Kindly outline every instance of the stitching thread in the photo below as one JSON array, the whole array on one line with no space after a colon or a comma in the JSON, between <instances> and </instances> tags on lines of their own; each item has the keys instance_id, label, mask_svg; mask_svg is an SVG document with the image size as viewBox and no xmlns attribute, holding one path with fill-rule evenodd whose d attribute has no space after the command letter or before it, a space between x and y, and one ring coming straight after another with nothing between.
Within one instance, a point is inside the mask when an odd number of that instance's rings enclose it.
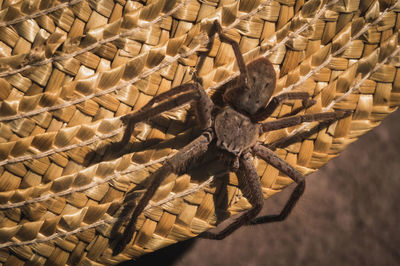
<instances>
[{"instance_id":1,"label":"stitching thread","mask_svg":"<svg viewBox=\"0 0 400 266\"><path fill-rule=\"evenodd\" d=\"M45 15L66 7L78 4L79 3L83 1L81 0L72 0L72 1L64 3L51 7L47 9L36 12L32 14L21 17L8 21L0 22L0 27L4 27L8 26L22 22L26 20L32 19Z\"/></svg>"},{"instance_id":2,"label":"stitching thread","mask_svg":"<svg viewBox=\"0 0 400 266\"><path fill-rule=\"evenodd\" d=\"M388 8L386 8L378 18L372 22L368 24L365 24L363 28L361 28L359 32L350 38L350 40L346 43L339 49L335 52L329 55L327 59L320 65L312 70L304 76L297 82L296 83L291 85L284 89L280 92L277 95L290 91L294 88L297 87L305 82L306 80L319 71L324 67L330 63L333 58L346 50L351 44L351 43L363 34L370 28L375 25L379 23L386 15L388 13L395 8L396 4L400 2L400 1L396 1L398 2L392 6Z\"/></svg>"},{"instance_id":3,"label":"stitching thread","mask_svg":"<svg viewBox=\"0 0 400 266\"><path fill-rule=\"evenodd\" d=\"M132 162L132 165L125 170L119 171L114 170L114 174L110 175L105 178L100 180L94 181L86 185L75 188L70 188L66 190L60 192L54 193L48 193L44 195L31 199L14 203L6 204L0 204L0 210L20 207L29 204L41 202L49 199L68 195L73 193L78 192L84 191L99 185L110 181L118 178L124 175L141 170L147 167L155 164L160 163L172 157L175 153L171 154L149 162L144 164L137 164Z\"/></svg>"},{"instance_id":4,"label":"stitching thread","mask_svg":"<svg viewBox=\"0 0 400 266\"><path fill-rule=\"evenodd\" d=\"M49 156L53 154L67 151L75 148L87 146L97 141L105 139L110 138L118 134L122 131L122 128L118 129L106 134L99 135L93 138L77 143L69 145L64 147L52 149L36 154L21 156L9 159L6 159L2 161L0 161L0 166L17 163L24 161L38 159Z\"/></svg>"},{"instance_id":5,"label":"stitching thread","mask_svg":"<svg viewBox=\"0 0 400 266\"><path fill-rule=\"evenodd\" d=\"M298 29L294 32L290 34L283 39L269 50L258 56L267 56L274 52L275 51L281 46L285 45L289 40L293 39L298 36L309 27L315 24L321 16L325 13L326 9L337 2L338 2L338 0L334 0L329 3L324 5L318 12L313 19L309 22L303 25ZM231 76L226 79L207 89L205 90L208 92L216 89L230 81L239 76L239 72L232 74ZM256 50L260 48L260 46L258 46L243 54L246 55L255 52ZM234 62L229 65L230 66L234 64ZM271 38L277 35L275 33L275 35L271 37Z\"/></svg>"},{"instance_id":6,"label":"stitching thread","mask_svg":"<svg viewBox=\"0 0 400 266\"><path fill-rule=\"evenodd\" d=\"M128 36L141 29L145 29L155 24L164 18L171 15L180 8L187 4L190 0L186 0L186 2L182 2L175 7L171 10L163 15L159 16L150 22L145 22L145 25L140 25L136 28L121 33L103 40L98 41L86 47L71 53L52 57L45 59L41 61L32 63L18 69L15 69L3 72L0 73L0 77L3 77L20 73L29 69L33 67L38 66L45 65L54 62L69 59L89 51L94 49L103 44L114 41L120 38Z\"/></svg>"},{"instance_id":7,"label":"stitching thread","mask_svg":"<svg viewBox=\"0 0 400 266\"><path fill-rule=\"evenodd\" d=\"M59 237L64 237L76 234L83 231L103 225L116 223L119 220L124 220L130 217L121 217L119 218L114 218L104 219L86 226L83 226L71 231L56 233L52 234L51 236L39 239L39 237L29 241L15 242L10 241L0 244L0 248L10 247L15 246L21 246L47 242ZM158 202L154 203L150 203L146 206L144 210L147 210L151 208L156 207L171 201L185 196L198 191L207 186L214 180L214 176L211 176L208 180L198 185L194 185L193 187L187 190L172 195Z\"/></svg>"},{"instance_id":8,"label":"stitching thread","mask_svg":"<svg viewBox=\"0 0 400 266\"><path fill-rule=\"evenodd\" d=\"M323 112L327 112L330 109L337 103L345 99L351 94L360 88L360 87L368 78L385 64L389 60L394 57L398 54L400 53L400 46L395 50L387 57L380 63L378 64L369 72L361 79L350 89L340 97L335 100L332 100L332 101L327 107L323 108ZM294 130L288 134L288 138L293 136L298 133L300 133L306 131L310 129L312 123L308 122L306 123L305 123L300 127Z\"/></svg>"}]
</instances>

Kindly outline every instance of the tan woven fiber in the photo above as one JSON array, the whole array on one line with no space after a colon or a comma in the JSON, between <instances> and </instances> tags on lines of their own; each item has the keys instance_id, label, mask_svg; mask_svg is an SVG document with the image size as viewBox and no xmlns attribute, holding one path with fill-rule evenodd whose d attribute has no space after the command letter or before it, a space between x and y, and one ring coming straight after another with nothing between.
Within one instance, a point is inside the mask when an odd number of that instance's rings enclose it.
<instances>
[{"instance_id":1,"label":"tan woven fiber","mask_svg":"<svg viewBox=\"0 0 400 266\"><path fill-rule=\"evenodd\" d=\"M189 106L177 108L136 126L130 145L117 153L112 148L122 137L123 129L119 118L126 113L139 109L153 97L176 86L190 81L208 41L207 35L214 20L218 19L229 36L238 42L247 62L259 56L267 56L274 65L278 79L275 95L289 91L306 91L318 102L305 113L325 112L340 109L355 111L352 116L327 126L309 123L263 135L260 141L277 145L276 153L305 174L313 172L337 155L350 143L377 125L400 105L400 0L337 0L333 1L305 0L220 0L153 0L143 1L107 0L95 1L77 0L68 2L56 1L1 0L0 30L0 262L10 266L28 263L55 265L75 264L90 265L118 263L194 236L215 226L224 219L251 207L238 188L236 176L212 161L181 176L172 175L168 177L138 220L134 239L119 256L112 257L110 232L115 224L126 224L121 213L125 194L133 188L143 191L150 182L148 177L170 156L194 138L191 130L194 120ZM232 48L216 39L198 74L204 79L204 87L210 95L216 92L218 87L239 74ZM254 158L266 198L282 190L293 181L261 160ZM269 119L280 117L301 106L301 101L290 101L283 104Z\"/></svg>"}]
</instances>

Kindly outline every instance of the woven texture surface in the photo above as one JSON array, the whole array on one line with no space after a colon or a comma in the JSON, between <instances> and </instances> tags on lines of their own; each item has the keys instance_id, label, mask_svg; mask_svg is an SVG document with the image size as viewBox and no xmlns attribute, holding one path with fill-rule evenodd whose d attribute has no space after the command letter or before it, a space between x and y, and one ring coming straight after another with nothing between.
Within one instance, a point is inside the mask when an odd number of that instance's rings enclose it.
<instances>
[{"instance_id":1,"label":"woven texture surface","mask_svg":"<svg viewBox=\"0 0 400 266\"><path fill-rule=\"evenodd\" d=\"M117 153L111 148L122 138L123 130L119 117L141 107L154 96L191 80L191 73L199 63L199 52L204 51L208 41L207 33L215 19L219 19L227 35L238 41L246 62L262 55L267 56L274 65L278 79L275 95L286 91L306 91L318 102L305 113L323 112L338 109L354 110L352 116L326 126L311 123L262 135L261 141L276 145L278 154L306 175L313 172L337 155L359 136L377 125L400 104L400 1L381 0L337 1L198 1L194 0L174 1L91 1L77 0L68 2L48 1L2 1L0 16L0 227L0 262L12 265L19 265L28 262L53 265L76 264L111 264L126 260L194 236L213 227L222 220L250 207L238 188L235 175L227 172L218 163L210 162L181 176L171 175L162 185L136 224L137 231L131 244L122 254L112 257L110 231L116 223L124 223L121 208L126 192L134 188L144 190L149 181L148 177L172 154L193 139L193 117L189 106L169 111L147 123L138 124L130 144ZM210 95L222 84L238 74L232 49L216 39L198 74L204 79L204 87ZM293 181L264 162L255 158L265 198L278 192ZM283 103L270 119L282 116L301 106L300 100Z\"/></svg>"}]
</instances>

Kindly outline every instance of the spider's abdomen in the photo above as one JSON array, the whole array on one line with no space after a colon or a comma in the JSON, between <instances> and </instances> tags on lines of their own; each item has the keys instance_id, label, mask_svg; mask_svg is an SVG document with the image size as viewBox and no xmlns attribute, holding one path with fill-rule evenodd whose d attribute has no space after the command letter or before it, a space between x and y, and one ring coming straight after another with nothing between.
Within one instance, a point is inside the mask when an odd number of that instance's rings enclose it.
<instances>
[{"instance_id":1,"label":"spider's abdomen","mask_svg":"<svg viewBox=\"0 0 400 266\"><path fill-rule=\"evenodd\" d=\"M217 146L222 149L226 150L236 155L241 153L244 150L254 145L258 138L259 132L259 128L258 124L254 124L248 117L240 113L229 107L225 107L221 112L216 115L214 126L217 139Z\"/></svg>"}]
</instances>

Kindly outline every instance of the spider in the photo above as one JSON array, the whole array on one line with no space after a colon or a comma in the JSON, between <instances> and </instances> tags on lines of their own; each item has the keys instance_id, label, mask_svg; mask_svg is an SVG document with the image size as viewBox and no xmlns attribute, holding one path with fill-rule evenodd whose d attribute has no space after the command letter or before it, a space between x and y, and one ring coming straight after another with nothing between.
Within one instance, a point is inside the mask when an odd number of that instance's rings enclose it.
<instances>
[{"instance_id":1,"label":"spider","mask_svg":"<svg viewBox=\"0 0 400 266\"><path fill-rule=\"evenodd\" d=\"M141 109L133 113L127 114L121 118L126 127L121 143L127 143L132 135L135 124L153 117L163 112L191 102L194 107L198 126L201 132L199 136L169 159L151 177L152 182L135 207L125 230L114 250L114 254L119 254L132 239L136 221L164 179L171 173L182 173L190 161L198 158L202 155L212 146L216 147L219 158L237 175L240 189L252 207L218 233L205 232L201 236L211 239L223 239L243 225L266 223L285 220L305 190L305 179L301 173L267 147L258 142L258 138L262 133L298 125L304 122L321 121L334 121L350 115L349 111L330 112L300 115L287 117L268 122L261 122L270 116L284 100L302 100L302 106L299 111L315 104L307 92L289 92L272 97L276 82L276 75L272 63L265 57L257 58L246 65L237 42L225 35L221 26L218 21L214 21L210 34L210 39L218 34L220 40L232 46L239 69L240 74L225 91L222 97L223 105L219 106L213 103L202 87L200 79L195 75L194 82L175 87L168 91L156 96ZM257 217L263 206L263 195L259 178L252 160L253 156L259 157L288 176L297 184L286 204L279 214Z\"/></svg>"}]
</instances>

